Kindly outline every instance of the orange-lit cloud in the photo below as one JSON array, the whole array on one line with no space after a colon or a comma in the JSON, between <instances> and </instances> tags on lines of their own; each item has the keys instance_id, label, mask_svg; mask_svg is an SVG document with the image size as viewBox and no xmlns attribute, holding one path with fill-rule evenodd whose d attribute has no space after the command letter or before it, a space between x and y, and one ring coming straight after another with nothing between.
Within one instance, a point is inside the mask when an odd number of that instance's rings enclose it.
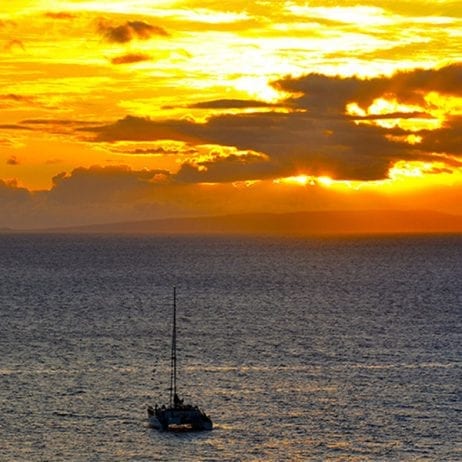
<instances>
[{"instance_id":1,"label":"orange-lit cloud","mask_svg":"<svg viewBox=\"0 0 462 462\"><path fill-rule=\"evenodd\" d=\"M6 160L8 161L6 161L8 165L18 165L19 163L19 162L16 156L11 156L11 157Z\"/></svg>"},{"instance_id":2,"label":"orange-lit cloud","mask_svg":"<svg viewBox=\"0 0 462 462\"><path fill-rule=\"evenodd\" d=\"M128 21L124 24L115 26L102 19L101 19L98 24L99 31L107 41L115 43L127 43L135 39L142 40L147 40L154 36L162 36L167 37L169 34L161 27L141 21Z\"/></svg>"},{"instance_id":3,"label":"orange-lit cloud","mask_svg":"<svg viewBox=\"0 0 462 462\"><path fill-rule=\"evenodd\" d=\"M112 64L131 64L146 61L148 61L152 58L148 55L143 53L130 53L112 58L111 61Z\"/></svg>"},{"instance_id":4,"label":"orange-lit cloud","mask_svg":"<svg viewBox=\"0 0 462 462\"><path fill-rule=\"evenodd\" d=\"M45 15L48 18L60 20L65 20L74 19L75 17L75 15L69 12L46 12Z\"/></svg>"},{"instance_id":5,"label":"orange-lit cloud","mask_svg":"<svg viewBox=\"0 0 462 462\"><path fill-rule=\"evenodd\" d=\"M8 52L15 51L13 50L18 49L24 51L25 51L25 46L22 40L16 39L10 39L4 43L3 49Z\"/></svg>"}]
</instances>

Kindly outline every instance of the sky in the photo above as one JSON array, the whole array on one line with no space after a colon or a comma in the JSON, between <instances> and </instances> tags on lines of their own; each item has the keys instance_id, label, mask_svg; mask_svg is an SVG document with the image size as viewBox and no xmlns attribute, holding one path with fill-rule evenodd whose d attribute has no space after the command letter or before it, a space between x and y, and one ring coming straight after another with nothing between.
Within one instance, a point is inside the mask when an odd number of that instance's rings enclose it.
<instances>
[{"instance_id":1,"label":"sky","mask_svg":"<svg viewBox=\"0 0 462 462\"><path fill-rule=\"evenodd\" d=\"M0 227L33 228L177 217L256 212L287 212L307 210L432 210L462 215L462 2L449 0L285 1L150 0L100 1L78 0L17 0L3 3L0 14Z\"/></svg>"}]
</instances>

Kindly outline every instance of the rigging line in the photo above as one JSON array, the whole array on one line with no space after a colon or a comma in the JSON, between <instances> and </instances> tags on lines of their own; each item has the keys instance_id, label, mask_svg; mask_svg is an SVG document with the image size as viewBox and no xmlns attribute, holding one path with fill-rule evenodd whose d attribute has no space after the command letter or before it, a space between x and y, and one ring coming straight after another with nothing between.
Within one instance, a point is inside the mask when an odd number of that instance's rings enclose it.
<instances>
[{"instance_id":1,"label":"rigging line","mask_svg":"<svg viewBox=\"0 0 462 462\"><path fill-rule=\"evenodd\" d=\"M176 361L177 363L176 350L176 286L173 289L173 316L172 335L171 358L171 370L170 393L170 406L173 406L176 393L177 377L177 366Z\"/></svg>"}]
</instances>

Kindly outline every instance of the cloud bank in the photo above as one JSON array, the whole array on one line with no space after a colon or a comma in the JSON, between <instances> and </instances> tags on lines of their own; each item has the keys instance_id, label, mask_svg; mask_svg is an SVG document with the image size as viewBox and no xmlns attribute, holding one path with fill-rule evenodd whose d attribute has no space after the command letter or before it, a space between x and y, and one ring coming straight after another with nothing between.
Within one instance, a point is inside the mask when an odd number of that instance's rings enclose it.
<instances>
[{"instance_id":1,"label":"cloud bank","mask_svg":"<svg viewBox=\"0 0 462 462\"><path fill-rule=\"evenodd\" d=\"M262 212L291 212L305 210L385 210L390 208L389 199L377 191L352 190L344 196L334 190L323 188L315 184L299 187L262 181L250 184L244 182L209 185L181 182L179 178L164 170L133 170L123 166L95 167L79 168L69 173L63 173L55 176L51 190L31 192L13 182L0 181L0 227L29 228L34 229L104 223L145 220L151 218L215 215ZM462 191L462 184L450 187L440 186L418 194L411 193L400 196L400 209L415 209L416 200L423 200L429 208L454 210L453 199L454 193Z\"/></svg>"},{"instance_id":2,"label":"cloud bank","mask_svg":"<svg viewBox=\"0 0 462 462\"><path fill-rule=\"evenodd\" d=\"M185 182L216 182L275 178L303 173L320 176L325 175L336 179L369 181L386 178L390 167L399 160L415 160L430 161L439 155L456 156L461 154L461 117L448 112L443 125L435 129L408 130L399 126L385 127L370 121L405 119L431 119L435 105L425 98L431 92L444 96L462 97L462 64L455 64L438 70L417 70L398 73L390 77L363 79L355 77L333 77L312 73L296 79L289 77L274 83L276 87L293 95L281 103L289 109L284 113L274 111L213 115L204 123L187 120L152 120L148 118L129 116L110 124L81 129L93 134L93 142L142 141L153 141L168 139L196 144L212 144L235 147L239 150L261 153L261 156L233 157L187 163L181 167L178 177ZM369 115L365 111L380 97L398 104L420 108L411 112L391 110ZM253 107L255 102L220 100L195 104L195 108ZM349 115L345 109L352 102L364 111L363 115ZM411 134L418 135L422 140L417 144L409 144L405 137Z\"/></svg>"}]
</instances>

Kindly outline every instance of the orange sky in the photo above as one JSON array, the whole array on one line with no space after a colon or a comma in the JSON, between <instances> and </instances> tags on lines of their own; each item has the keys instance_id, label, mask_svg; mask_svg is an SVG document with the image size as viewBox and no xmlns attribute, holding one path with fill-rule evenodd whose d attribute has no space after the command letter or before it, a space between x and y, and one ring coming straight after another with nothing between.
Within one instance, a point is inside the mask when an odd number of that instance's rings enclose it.
<instances>
[{"instance_id":1,"label":"orange sky","mask_svg":"<svg viewBox=\"0 0 462 462\"><path fill-rule=\"evenodd\" d=\"M0 227L40 227L150 219L160 217L265 211L389 209L430 209L462 215L462 11L459 0L343 1L144 0L106 1L68 0L16 0L1 6L0 21Z\"/></svg>"}]
</instances>

